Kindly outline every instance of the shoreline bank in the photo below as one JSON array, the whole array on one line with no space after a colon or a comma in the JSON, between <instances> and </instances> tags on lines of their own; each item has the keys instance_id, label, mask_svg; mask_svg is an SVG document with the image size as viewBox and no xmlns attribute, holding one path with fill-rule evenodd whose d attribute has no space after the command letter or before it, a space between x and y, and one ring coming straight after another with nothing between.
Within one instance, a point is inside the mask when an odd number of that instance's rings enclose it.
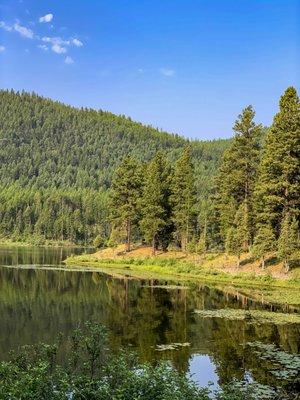
<instances>
[{"instance_id":1,"label":"shoreline bank","mask_svg":"<svg viewBox=\"0 0 300 400\"><path fill-rule=\"evenodd\" d=\"M138 258L127 258L123 257L109 258L103 258L99 257L99 253L68 257L64 262L65 266L83 270L86 268L112 275L130 277L138 279L160 279L184 281L201 282L209 284L218 284L224 286L230 286L243 289L250 294L255 292L256 297L262 297L266 301L273 302L277 304L300 305L300 281L297 276L284 279L275 278L268 274L258 275L251 273L240 271L236 271L234 274L217 269L211 269L188 262L171 258L163 258L155 257L142 259Z\"/></svg>"}]
</instances>

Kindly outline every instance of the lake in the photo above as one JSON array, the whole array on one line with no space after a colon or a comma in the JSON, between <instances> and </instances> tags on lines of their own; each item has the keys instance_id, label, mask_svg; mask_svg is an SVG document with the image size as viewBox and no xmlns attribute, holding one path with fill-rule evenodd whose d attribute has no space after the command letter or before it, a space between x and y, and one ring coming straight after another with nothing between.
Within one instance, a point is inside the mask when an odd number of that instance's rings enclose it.
<instances>
[{"instance_id":1,"label":"lake","mask_svg":"<svg viewBox=\"0 0 300 400\"><path fill-rule=\"evenodd\" d=\"M202 283L183 284L179 287L172 282L131 279L127 277L116 278L100 272L64 271L62 262L68 255L81 253L86 250L77 248L7 247L1 246L0 251L0 360L9 360L9 352L21 345L35 343L39 341L52 342L60 332L64 337L75 327L87 321L99 321L106 325L109 330L109 345L112 351L124 347L136 350L141 360L152 362L162 359L170 360L180 370L193 375L193 379L202 386L212 382L216 385L222 385L233 378L255 380L260 383L275 386L279 385L280 379L272 372L273 364L268 360L261 358L249 343L259 343L263 345L272 345L296 357L300 348L300 324L251 323L221 318L204 318L196 314L195 310L214 310L227 308L242 309L270 309L283 312L279 306L273 306L252 300L232 288L210 287Z\"/></svg>"}]
</instances>

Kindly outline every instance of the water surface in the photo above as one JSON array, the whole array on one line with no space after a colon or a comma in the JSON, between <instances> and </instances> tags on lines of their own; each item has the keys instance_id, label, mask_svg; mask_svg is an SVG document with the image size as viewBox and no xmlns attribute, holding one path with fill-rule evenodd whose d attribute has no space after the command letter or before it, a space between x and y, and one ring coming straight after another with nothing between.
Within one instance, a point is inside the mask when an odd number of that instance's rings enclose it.
<instances>
[{"instance_id":1,"label":"water surface","mask_svg":"<svg viewBox=\"0 0 300 400\"><path fill-rule=\"evenodd\" d=\"M270 366L264 364L247 344L254 341L273 344L290 353L298 354L300 347L300 326L295 324L286 325L266 324L249 324L245 322L214 318L202 318L194 313L194 309L244 308L263 309L271 306L252 301L232 288L222 289L195 282L188 287L170 288L161 287L171 282L130 279L126 277L118 279L99 272L88 272L55 270L68 255L81 253L84 249L60 248L34 248L0 247L0 359L8 359L10 350L24 344L35 343L39 341L51 342L60 332L65 336L74 328L88 320L102 322L110 329L109 344L112 351L123 347L136 349L142 361L156 362L161 359L171 360L177 369L194 374L194 379L201 385L206 385L210 380L220 385L230 381L233 377L241 379L247 376L261 383L275 386L279 384L269 370ZM172 350L158 351L158 346L171 343L188 344Z\"/></svg>"}]
</instances>

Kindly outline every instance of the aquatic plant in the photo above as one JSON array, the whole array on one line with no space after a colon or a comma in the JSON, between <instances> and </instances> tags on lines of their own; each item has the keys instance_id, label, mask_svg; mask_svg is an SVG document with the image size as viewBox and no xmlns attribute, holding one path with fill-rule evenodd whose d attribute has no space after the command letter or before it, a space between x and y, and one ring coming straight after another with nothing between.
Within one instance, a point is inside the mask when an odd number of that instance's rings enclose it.
<instances>
[{"instance_id":1,"label":"aquatic plant","mask_svg":"<svg viewBox=\"0 0 300 400\"><path fill-rule=\"evenodd\" d=\"M174 350L178 350L180 348L185 347L189 347L190 345L191 344L187 342L185 343L176 343L164 344L158 345L155 347L157 351L163 351Z\"/></svg>"},{"instance_id":2,"label":"aquatic plant","mask_svg":"<svg viewBox=\"0 0 300 400\"><path fill-rule=\"evenodd\" d=\"M272 362L272 367L270 371L273 375L280 379L286 380L290 380L299 379L300 367L300 356L297 354L291 354L279 348L273 344L268 344L256 341L247 343L247 345L253 349L255 354L257 354L260 359Z\"/></svg>"},{"instance_id":3,"label":"aquatic plant","mask_svg":"<svg viewBox=\"0 0 300 400\"><path fill-rule=\"evenodd\" d=\"M242 320L248 323L253 324L261 324L272 323L277 325L294 324L300 324L300 314L293 314L273 312L264 310L252 310L236 309L226 308L228 309L204 310L195 310L194 312L198 315L204 318L222 318L232 320Z\"/></svg>"}]
</instances>

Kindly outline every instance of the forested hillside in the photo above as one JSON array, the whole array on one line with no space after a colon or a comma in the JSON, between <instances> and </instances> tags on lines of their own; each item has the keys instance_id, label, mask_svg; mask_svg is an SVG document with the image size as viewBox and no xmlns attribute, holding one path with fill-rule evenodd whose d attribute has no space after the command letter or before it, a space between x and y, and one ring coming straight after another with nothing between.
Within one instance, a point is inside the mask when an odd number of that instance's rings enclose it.
<instances>
[{"instance_id":1,"label":"forested hillside","mask_svg":"<svg viewBox=\"0 0 300 400\"><path fill-rule=\"evenodd\" d=\"M73 108L38 96L34 94L0 91L0 138L1 142L0 159L0 180L3 185L18 182L21 186L41 188L50 187L57 187L64 188L68 187L97 189L109 187L113 172L125 156L129 154L140 160L146 161L152 158L158 150L166 150L171 161L178 158L183 148L188 144L188 140L176 135L165 133L151 127L143 125L123 116L117 116L108 112ZM197 168L200 172L205 171L206 179L201 182L205 189L210 186L211 178L215 173L221 155L228 144L228 140L206 141L195 141L191 143L193 150L193 158L197 163Z\"/></svg>"},{"instance_id":2,"label":"forested hillside","mask_svg":"<svg viewBox=\"0 0 300 400\"><path fill-rule=\"evenodd\" d=\"M164 150L172 164L181 156L183 149L189 144L191 148L191 156L195 167L196 187L199 203L211 192L213 182L222 154L229 144L229 140L201 141L189 141L177 135L169 134L133 121L129 118L98 110L78 109L32 94L9 91L0 91L0 235L18 240L34 236L39 241L44 239L59 240L88 243L100 232L107 229L105 216L107 211L106 196L114 172L125 156L129 154L138 160L145 161L151 160L158 150Z\"/></svg>"}]
</instances>

